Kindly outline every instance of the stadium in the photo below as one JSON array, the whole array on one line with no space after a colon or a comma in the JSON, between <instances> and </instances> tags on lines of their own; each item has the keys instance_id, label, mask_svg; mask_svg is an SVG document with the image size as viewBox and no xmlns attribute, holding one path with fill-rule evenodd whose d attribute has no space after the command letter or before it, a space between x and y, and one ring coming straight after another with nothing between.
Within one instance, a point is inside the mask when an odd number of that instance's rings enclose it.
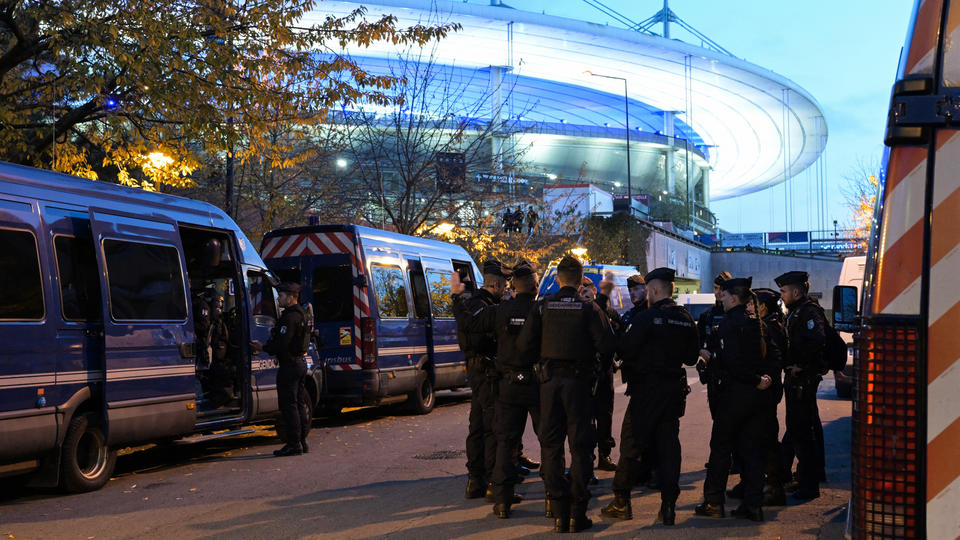
<instances>
[{"instance_id":1,"label":"stadium","mask_svg":"<svg viewBox=\"0 0 960 540\"><path fill-rule=\"evenodd\" d=\"M304 18L306 23L318 22L328 16L343 16L363 5L369 17L392 14L400 25L457 22L463 29L448 36L431 53L430 61L439 74L467 81L470 88L457 95L465 100L509 85L508 105L486 113L490 122L511 115L516 129L508 136L527 149L525 159L536 166L525 170L525 180L539 185L589 183L622 198L628 194L644 209L663 199L682 202L691 214L692 229L709 234L717 229L709 202L758 191L781 183L811 166L822 153L828 132L820 106L812 96L787 78L735 57L702 35L699 46L671 38L667 21L659 36L645 29L620 28L514 9L493 0L494 5L417 0L377 0L373 3L325 1ZM386 45L349 51L352 57L371 73L386 73L397 50ZM665 4L663 13L673 14Z\"/></svg>"}]
</instances>

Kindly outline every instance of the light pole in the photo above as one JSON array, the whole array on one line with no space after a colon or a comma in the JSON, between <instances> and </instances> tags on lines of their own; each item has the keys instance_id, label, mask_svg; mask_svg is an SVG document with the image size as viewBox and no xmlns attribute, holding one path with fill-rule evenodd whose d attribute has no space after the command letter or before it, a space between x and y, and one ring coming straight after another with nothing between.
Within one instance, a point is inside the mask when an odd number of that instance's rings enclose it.
<instances>
[{"instance_id":1,"label":"light pole","mask_svg":"<svg viewBox=\"0 0 960 540\"><path fill-rule=\"evenodd\" d=\"M626 132L626 165L628 205L628 215L632 215L632 193L631 186L632 182L631 173L630 146L629 104L627 79L622 77L613 76L594 73L590 71L584 72L591 76L617 80L623 81L624 87L625 120Z\"/></svg>"}]
</instances>

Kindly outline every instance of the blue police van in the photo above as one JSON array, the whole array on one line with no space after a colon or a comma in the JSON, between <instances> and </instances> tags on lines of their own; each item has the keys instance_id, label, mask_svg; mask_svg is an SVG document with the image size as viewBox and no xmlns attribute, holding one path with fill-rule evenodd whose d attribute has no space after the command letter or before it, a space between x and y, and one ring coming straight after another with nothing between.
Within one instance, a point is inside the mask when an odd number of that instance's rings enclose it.
<instances>
[{"instance_id":1,"label":"blue police van","mask_svg":"<svg viewBox=\"0 0 960 540\"><path fill-rule=\"evenodd\" d=\"M72 492L98 489L111 477L118 447L206 432L228 433L247 422L276 417L276 357L250 350L250 340L266 341L279 315L272 284L275 280L248 239L228 216L210 204L0 162L0 435L0 475L35 471L36 485L58 485ZM314 372L308 382L314 400L322 383Z\"/></svg>"},{"instance_id":2,"label":"blue police van","mask_svg":"<svg viewBox=\"0 0 960 540\"><path fill-rule=\"evenodd\" d=\"M321 402L328 412L337 413L345 406L380 405L405 401L414 412L425 414L434 408L436 390L466 386L466 363L459 346L450 293L450 276L455 270L479 283L481 276L476 264L462 246L355 225L313 225L271 231L263 238L261 253L269 268L282 279L302 283L301 301L310 303L314 316L319 362L324 372Z\"/></svg>"}]
</instances>

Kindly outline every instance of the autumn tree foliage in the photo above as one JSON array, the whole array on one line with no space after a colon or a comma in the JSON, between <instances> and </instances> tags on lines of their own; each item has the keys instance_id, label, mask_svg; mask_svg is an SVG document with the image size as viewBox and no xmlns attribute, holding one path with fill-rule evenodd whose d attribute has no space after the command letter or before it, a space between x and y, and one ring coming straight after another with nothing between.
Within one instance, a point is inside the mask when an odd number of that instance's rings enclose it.
<instances>
[{"instance_id":1,"label":"autumn tree foliage","mask_svg":"<svg viewBox=\"0 0 960 540\"><path fill-rule=\"evenodd\" d=\"M881 173L879 164L875 161L869 161L860 159L852 170L845 178L845 183L841 188L841 193L844 198L844 203L849 212L849 223L861 250L866 251L873 221L874 211L879 188L879 180Z\"/></svg>"},{"instance_id":2,"label":"autumn tree foliage","mask_svg":"<svg viewBox=\"0 0 960 540\"><path fill-rule=\"evenodd\" d=\"M240 162L271 144L276 157L295 147L310 130L272 139L278 121L309 127L323 123L331 106L358 99L386 104L392 99L382 92L398 81L395 77L371 75L339 52L349 45L364 46L383 41L399 44L424 44L459 28L454 24L398 28L392 15L368 22L361 7L346 17L305 17L316 4L311 0L0 0L0 159L151 188L159 185L190 186L192 173L205 158L234 154ZM290 165L281 158L269 158L272 166Z\"/></svg>"}]
</instances>

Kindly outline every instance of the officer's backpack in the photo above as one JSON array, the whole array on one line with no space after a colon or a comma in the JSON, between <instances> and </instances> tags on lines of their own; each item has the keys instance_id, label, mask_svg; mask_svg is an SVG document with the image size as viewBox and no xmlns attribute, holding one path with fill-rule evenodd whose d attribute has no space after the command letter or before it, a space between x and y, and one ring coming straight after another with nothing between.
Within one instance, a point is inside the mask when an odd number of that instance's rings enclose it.
<instances>
[{"instance_id":1,"label":"officer's backpack","mask_svg":"<svg viewBox=\"0 0 960 540\"><path fill-rule=\"evenodd\" d=\"M825 327L824 369L823 374L829 371L841 371L845 368L848 356L846 343L833 326L826 322Z\"/></svg>"}]
</instances>

